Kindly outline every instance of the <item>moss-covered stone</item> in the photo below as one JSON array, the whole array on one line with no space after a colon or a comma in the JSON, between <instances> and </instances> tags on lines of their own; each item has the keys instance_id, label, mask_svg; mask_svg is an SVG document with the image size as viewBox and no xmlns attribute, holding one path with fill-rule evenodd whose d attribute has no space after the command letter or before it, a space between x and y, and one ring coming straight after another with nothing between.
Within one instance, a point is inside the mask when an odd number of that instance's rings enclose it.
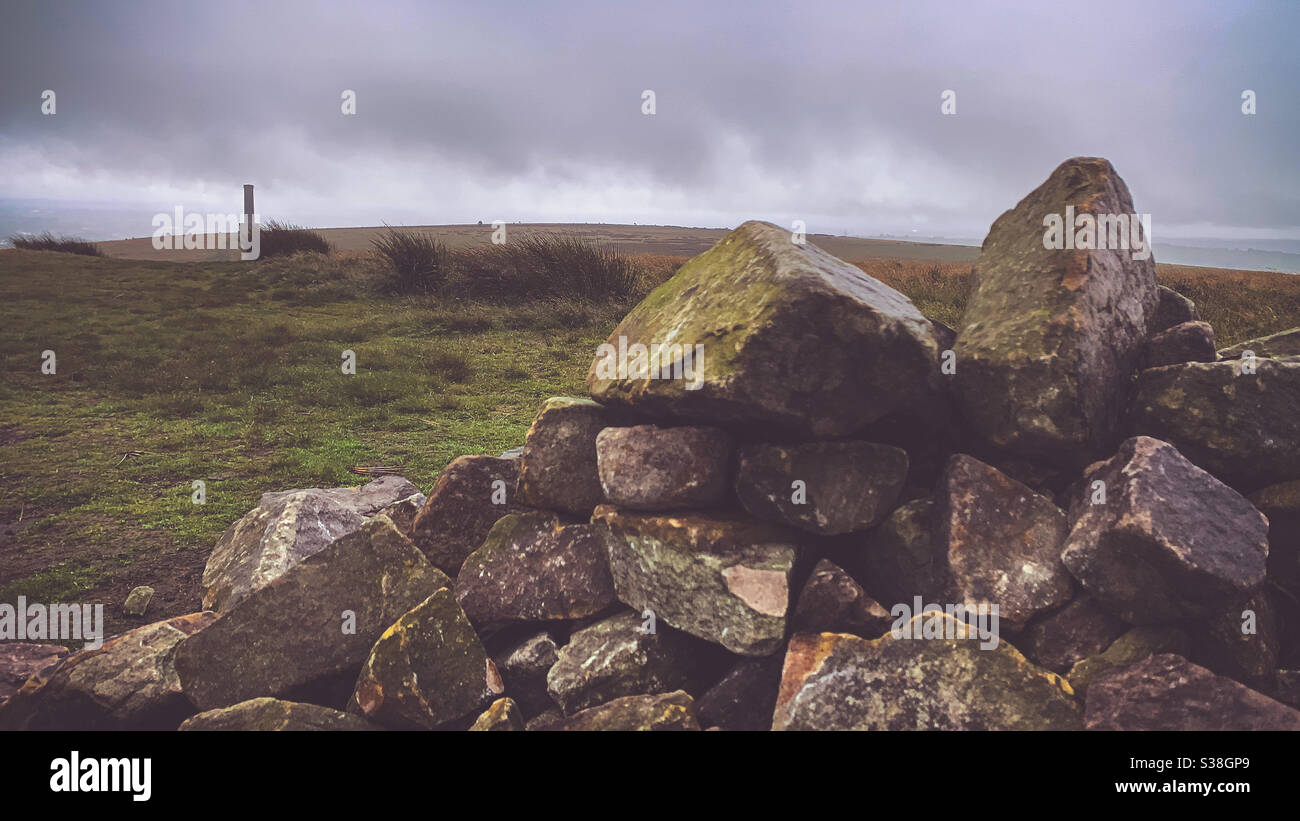
<instances>
[{"instance_id":1,"label":"moss-covered stone","mask_svg":"<svg viewBox=\"0 0 1300 821\"><path fill-rule=\"evenodd\" d=\"M973 631L967 634L964 623L944 614L915 616L911 626L920 635L924 619L943 620L942 629L951 631L953 638L897 638L892 631L874 641L836 633L798 634L790 640L772 726L776 730L1062 730L1082 728L1082 709L1066 680L1029 662L1011 645L1003 640L993 649L982 649Z\"/></svg>"},{"instance_id":2,"label":"moss-covered stone","mask_svg":"<svg viewBox=\"0 0 1300 821\"><path fill-rule=\"evenodd\" d=\"M666 623L741 655L760 656L775 652L783 642L791 599L790 582L798 540L790 531L735 515L690 513L678 515L632 513L603 504L593 514L593 522L607 526L610 567L619 599L639 612L647 608Z\"/></svg>"},{"instance_id":3,"label":"moss-covered stone","mask_svg":"<svg viewBox=\"0 0 1300 821\"><path fill-rule=\"evenodd\" d=\"M1162 653L1186 654L1190 647L1190 639L1185 631L1175 626L1165 625L1135 627L1123 634L1101 653L1084 659L1073 665L1066 676L1078 694L1084 694L1091 683L1107 672L1130 665L1150 656Z\"/></svg>"},{"instance_id":4,"label":"moss-covered stone","mask_svg":"<svg viewBox=\"0 0 1300 821\"><path fill-rule=\"evenodd\" d=\"M510 698L500 698L495 701L480 715L469 729L473 731L524 731L524 721L523 716L517 704Z\"/></svg>"},{"instance_id":5,"label":"moss-covered stone","mask_svg":"<svg viewBox=\"0 0 1300 821\"><path fill-rule=\"evenodd\" d=\"M627 696L580 712L567 718L558 720L538 729L561 731L700 731L693 698L683 690L664 694Z\"/></svg>"},{"instance_id":6,"label":"moss-covered stone","mask_svg":"<svg viewBox=\"0 0 1300 821\"><path fill-rule=\"evenodd\" d=\"M325 706L287 701L262 696L227 707L203 712L188 719L178 728L183 731L251 731L255 732L300 731L372 731L382 729L358 717Z\"/></svg>"},{"instance_id":7,"label":"moss-covered stone","mask_svg":"<svg viewBox=\"0 0 1300 821\"><path fill-rule=\"evenodd\" d=\"M363 666L348 707L349 711L385 726L401 729L432 729L473 713L505 690L499 675L450 589L442 588L398 619L378 639Z\"/></svg>"},{"instance_id":8,"label":"moss-covered stone","mask_svg":"<svg viewBox=\"0 0 1300 821\"><path fill-rule=\"evenodd\" d=\"M790 232L765 222L748 221L707 251L691 260L626 316L595 360L586 379L592 396L607 404L631 407L648 414L712 422L765 423L825 437L847 434L892 411L919 402L937 389L938 353L934 327L905 296L810 244L795 245ZM660 356L662 366L639 373L634 359L620 375L620 352L638 346L682 346ZM677 370L660 379L673 363Z\"/></svg>"}]
</instances>

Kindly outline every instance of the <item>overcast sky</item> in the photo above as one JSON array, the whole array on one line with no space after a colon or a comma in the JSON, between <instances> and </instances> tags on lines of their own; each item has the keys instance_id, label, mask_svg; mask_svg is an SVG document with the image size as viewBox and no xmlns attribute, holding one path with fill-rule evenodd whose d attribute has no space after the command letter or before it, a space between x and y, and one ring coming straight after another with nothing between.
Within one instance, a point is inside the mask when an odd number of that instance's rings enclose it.
<instances>
[{"instance_id":1,"label":"overcast sky","mask_svg":"<svg viewBox=\"0 0 1300 821\"><path fill-rule=\"evenodd\" d=\"M422 2L298 3L68 3L6 2L0 27L0 198L98 199L170 210L239 211L242 183L256 183L259 214L320 226L511 221L604 221L728 227L747 219L804 220L810 233L984 236L990 223L1071 155L1105 155L1124 177L1158 240L1192 236L1300 238L1299 2L921 2L675 3ZM356 92L356 116L340 113L344 89ZM941 93L956 91L956 115L941 114ZM56 115L40 113L45 88L56 92ZM1256 93L1256 115L1240 111L1246 88ZM655 114L642 114L642 92L655 91Z\"/></svg>"}]
</instances>

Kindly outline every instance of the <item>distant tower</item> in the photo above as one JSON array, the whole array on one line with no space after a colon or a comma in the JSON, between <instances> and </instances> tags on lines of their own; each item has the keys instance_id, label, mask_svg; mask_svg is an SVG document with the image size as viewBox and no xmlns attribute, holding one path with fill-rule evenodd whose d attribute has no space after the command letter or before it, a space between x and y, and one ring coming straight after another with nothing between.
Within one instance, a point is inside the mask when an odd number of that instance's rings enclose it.
<instances>
[{"instance_id":1,"label":"distant tower","mask_svg":"<svg viewBox=\"0 0 1300 821\"><path fill-rule=\"evenodd\" d=\"M247 230L251 231L251 226L253 221L254 207L254 188L253 184L245 184L243 187L243 193L245 222L249 227Z\"/></svg>"}]
</instances>

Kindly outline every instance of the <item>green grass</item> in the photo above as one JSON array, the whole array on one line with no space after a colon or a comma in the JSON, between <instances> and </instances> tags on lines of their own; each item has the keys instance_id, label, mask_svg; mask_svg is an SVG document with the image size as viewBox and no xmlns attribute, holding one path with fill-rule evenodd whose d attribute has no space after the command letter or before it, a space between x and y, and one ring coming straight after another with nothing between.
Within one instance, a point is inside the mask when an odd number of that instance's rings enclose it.
<instances>
[{"instance_id":1,"label":"green grass","mask_svg":"<svg viewBox=\"0 0 1300 821\"><path fill-rule=\"evenodd\" d=\"M548 302L509 307L459 303L430 296L399 298L376 295L369 263L309 255L251 263L175 264L6 250L0 257L0 454L0 522L25 521L0 548L0 596L52 597L146 584L168 563L200 568L222 531L256 503L262 492L305 486L362 484L365 478L347 472L354 465L403 465L405 476L427 491L448 461L466 453L495 453L520 444L541 401L550 395L581 392L590 355L629 306ZM206 481L206 505L191 503L192 481ZM41 353L55 351L57 373L41 374ZM356 353L357 374L342 373L343 351ZM143 452L122 462L124 451Z\"/></svg>"}]
</instances>

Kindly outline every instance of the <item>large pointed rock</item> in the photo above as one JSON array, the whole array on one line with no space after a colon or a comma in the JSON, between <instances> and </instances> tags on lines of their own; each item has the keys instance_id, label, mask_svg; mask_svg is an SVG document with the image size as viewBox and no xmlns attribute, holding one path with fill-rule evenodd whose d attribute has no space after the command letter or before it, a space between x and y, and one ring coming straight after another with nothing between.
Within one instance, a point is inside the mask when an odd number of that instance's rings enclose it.
<instances>
[{"instance_id":1,"label":"large pointed rock","mask_svg":"<svg viewBox=\"0 0 1300 821\"><path fill-rule=\"evenodd\" d=\"M1127 439L1113 458L1093 466L1084 477L1085 492L1077 495L1071 507L1072 527L1061 557L1064 564L1101 605L1131 624L1149 624L1219 615L1250 597L1264 581L1267 555L1267 521L1245 498L1187 460L1170 444L1144 436Z\"/></svg>"},{"instance_id":2,"label":"large pointed rock","mask_svg":"<svg viewBox=\"0 0 1300 821\"><path fill-rule=\"evenodd\" d=\"M734 230L711 249L691 260L629 313L598 352L586 380L592 396L605 404L630 407L651 415L712 422L762 423L823 437L841 436L931 395L937 384L939 351L933 326L904 295L810 244L795 244L792 233L767 222L749 221Z\"/></svg>"},{"instance_id":3,"label":"large pointed rock","mask_svg":"<svg viewBox=\"0 0 1300 821\"><path fill-rule=\"evenodd\" d=\"M628 512L604 504L593 513L593 522L607 526L610 569L619 599L639 612L648 609L664 622L741 655L762 656L778 650L784 638L791 601L791 581L797 542L782 528L727 514L648 514Z\"/></svg>"},{"instance_id":4,"label":"large pointed rock","mask_svg":"<svg viewBox=\"0 0 1300 821\"><path fill-rule=\"evenodd\" d=\"M380 635L400 616L452 582L382 515L299 563L275 581L243 598L208 628L186 639L176 650L175 665L186 695L202 711L262 696L290 697L299 689L342 675L352 678Z\"/></svg>"},{"instance_id":5,"label":"large pointed rock","mask_svg":"<svg viewBox=\"0 0 1300 821\"><path fill-rule=\"evenodd\" d=\"M1300 477L1300 373L1300 359L1257 359L1251 373L1242 360L1174 365L1143 371L1139 376L1133 414L1133 431L1171 442L1188 458L1223 481L1245 491Z\"/></svg>"},{"instance_id":6,"label":"large pointed rock","mask_svg":"<svg viewBox=\"0 0 1300 821\"><path fill-rule=\"evenodd\" d=\"M1011 628L1020 628L1036 615L1067 603L1073 596L1073 582L1059 556L1067 531L1066 515L1052 501L977 459L961 453L950 458L937 490L937 538L945 551L955 601L976 607L982 603L998 606L1000 619Z\"/></svg>"},{"instance_id":7,"label":"large pointed rock","mask_svg":"<svg viewBox=\"0 0 1300 821\"><path fill-rule=\"evenodd\" d=\"M361 670L347 711L392 729L434 729L474 714L504 692L504 683L450 589L440 589L399 618L377 640Z\"/></svg>"},{"instance_id":8,"label":"large pointed rock","mask_svg":"<svg viewBox=\"0 0 1300 821\"><path fill-rule=\"evenodd\" d=\"M535 511L503 517L492 529L482 546L467 558L455 583L455 596L473 623L483 629L494 629L513 622L569 620L594 615L615 602L615 589L610 575L604 532L595 524L562 525L554 515Z\"/></svg>"},{"instance_id":9,"label":"large pointed rock","mask_svg":"<svg viewBox=\"0 0 1300 821\"><path fill-rule=\"evenodd\" d=\"M481 545L494 524L504 516L528 510L515 499L520 460L485 456L461 456L447 465L414 521L409 537L435 567L454 578L466 558Z\"/></svg>"},{"instance_id":10,"label":"large pointed rock","mask_svg":"<svg viewBox=\"0 0 1300 821\"><path fill-rule=\"evenodd\" d=\"M178 729L182 731L296 732L307 731L375 731L381 728L358 717L341 711L318 705L263 697L242 702L228 707L202 712L186 720Z\"/></svg>"},{"instance_id":11,"label":"large pointed rock","mask_svg":"<svg viewBox=\"0 0 1300 821\"><path fill-rule=\"evenodd\" d=\"M973 428L993 445L1021 455L1079 468L1094 454L1114 446L1130 380L1141 354L1158 301L1153 259L1129 249L1049 248L1049 215L1086 221L1123 215L1127 223L1136 211L1126 185L1106 159L1076 157L1061 164L1046 181L993 223L973 272L974 284L957 337L955 385L958 403ZM1094 240L1104 233L1110 246L1110 230L1096 229ZM1084 230L1066 225L1065 235Z\"/></svg>"},{"instance_id":12,"label":"large pointed rock","mask_svg":"<svg viewBox=\"0 0 1300 821\"><path fill-rule=\"evenodd\" d=\"M1300 730L1300 712L1228 678L1221 677L1176 655L1167 654L1154 656L1105 676L1092 683L1087 692L1086 728L1092 730L1189 730L1212 731L1237 730Z\"/></svg>"},{"instance_id":13,"label":"large pointed rock","mask_svg":"<svg viewBox=\"0 0 1300 821\"><path fill-rule=\"evenodd\" d=\"M944 614L915 616L911 623L916 638L898 638L891 632L869 641L846 634L798 634L790 640L773 721L773 730L1049 730L1080 729L1083 713L1068 684L1058 676L1033 665L1005 641L987 650L963 622ZM953 635L949 638L923 638L923 622L934 620L935 635Z\"/></svg>"},{"instance_id":14,"label":"large pointed rock","mask_svg":"<svg viewBox=\"0 0 1300 821\"><path fill-rule=\"evenodd\" d=\"M213 623L217 616L209 611L182 616L136 628L92 650L85 650L62 659L58 664L30 678L11 699L0 706L0 730L173 730L195 710L185 698L173 661L177 646L188 636L196 635Z\"/></svg>"},{"instance_id":15,"label":"large pointed rock","mask_svg":"<svg viewBox=\"0 0 1300 821\"><path fill-rule=\"evenodd\" d=\"M870 529L886 517L902 490L910 467L907 453L899 448L862 441L836 441L794 445L752 444L740 448L735 491L743 507L755 517L788 525L819 535L835 535Z\"/></svg>"},{"instance_id":16,"label":"large pointed rock","mask_svg":"<svg viewBox=\"0 0 1300 821\"><path fill-rule=\"evenodd\" d=\"M401 500L419 493L418 487L398 476L384 476L357 488L314 488L262 494L258 506L230 526L220 538L207 563L202 577L203 609L224 611L253 591L265 586L302 560L324 549L332 541L358 529L368 517Z\"/></svg>"}]
</instances>

